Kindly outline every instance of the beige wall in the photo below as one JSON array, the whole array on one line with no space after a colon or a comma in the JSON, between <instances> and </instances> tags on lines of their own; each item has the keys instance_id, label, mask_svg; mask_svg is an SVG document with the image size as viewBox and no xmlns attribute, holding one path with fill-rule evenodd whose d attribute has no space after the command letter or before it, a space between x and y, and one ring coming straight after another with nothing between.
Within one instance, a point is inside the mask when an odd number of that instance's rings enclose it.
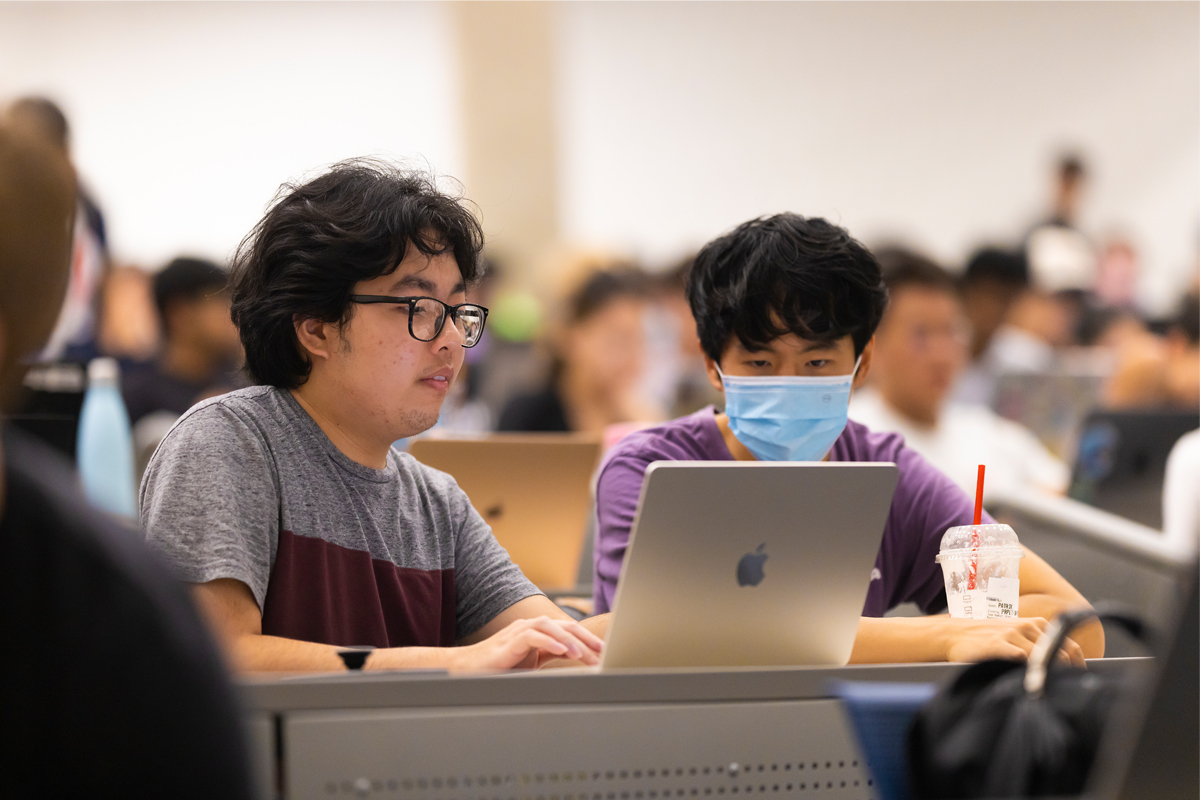
<instances>
[{"instance_id":1,"label":"beige wall","mask_svg":"<svg viewBox=\"0 0 1200 800\"><path fill-rule=\"evenodd\" d=\"M457 39L465 180L469 197L479 205L491 252L505 264L516 283L533 284L536 266L558 238L558 136L555 102L554 6L544 2L464 2L451 5Z\"/></svg>"}]
</instances>

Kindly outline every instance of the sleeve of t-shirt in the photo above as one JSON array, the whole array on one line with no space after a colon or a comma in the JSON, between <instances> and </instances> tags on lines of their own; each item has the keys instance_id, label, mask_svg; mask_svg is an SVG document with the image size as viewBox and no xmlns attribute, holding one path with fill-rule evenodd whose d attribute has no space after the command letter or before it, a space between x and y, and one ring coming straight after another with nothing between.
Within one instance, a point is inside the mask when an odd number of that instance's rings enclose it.
<instances>
[{"instance_id":1,"label":"sleeve of t-shirt","mask_svg":"<svg viewBox=\"0 0 1200 800\"><path fill-rule=\"evenodd\" d=\"M611 610L622 565L635 517L642 483L647 465L640 460L618 455L605 465L597 482L596 495L597 524L594 548L594 579L593 596L596 613L605 613Z\"/></svg>"},{"instance_id":2,"label":"sleeve of t-shirt","mask_svg":"<svg viewBox=\"0 0 1200 800\"><path fill-rule=\"evenodd\" d=\"M248 585L262 611L278 536L280 500L272 463L263 442L253 427L220 402L194 409L174 427L160 445L147 468L140 490L141 518L147 541L164 555L181 581L201 583L230 577Z\"/></svg>"},{"instance_id":3,"label":"sleeve of t-shirt","mask_svg":"<svg viewBox=\"0 0 1200 800\"><path fill-rule=\"evenodd\" d=\"M456 521L455 540L456 638L461 639L472 634L515 603L527 597L541 593L524 575L495 538L490 528L471 504L465 493L455 483L449 488L452 519Z\"/></svg>"},{"instance_id":4,"label":"sleeve of t-shirt","mask_svg":"<svg viewBox=\"0 0 1200 800\"><path fill-rule=\"evenodd\" d=\"M942 536L949 527L973 524L974 502L959 486L910 448L900 447L895 458L900 474L887 525L897 545L892 557L899 561L884 568L900 572L888 608L907 602L913 602L925 613L937 613L945 610L944 580L940 566L936 562ZM985 524L995 522L985 511L982 520Z\"/></svg>"}]
</instances>

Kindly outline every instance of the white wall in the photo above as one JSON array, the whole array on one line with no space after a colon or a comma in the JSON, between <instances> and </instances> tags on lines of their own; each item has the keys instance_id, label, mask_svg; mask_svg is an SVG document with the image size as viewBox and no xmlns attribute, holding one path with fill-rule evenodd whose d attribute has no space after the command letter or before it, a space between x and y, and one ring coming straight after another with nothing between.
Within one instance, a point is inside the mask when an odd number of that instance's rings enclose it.
<instances>
[{"instance_id":1,"label":"white wall","mask_svg":"<svg viewBox=\"0 0 1200 800\"><path fill-rule=\"evenodd\" d=\"M661 258L675 256L750 216L786 209L830 216L869 241L901 236L953 264L981 240L1016 236L1043 210L1049 162L1060 144L1080 144L1095 171L1083 221L1099 236L1116 227L1134 235L1148 270L1145 297L1155 311L1170 305L1196 254L1200 207L1200 3L647 3L559 3L560 206L565 238ZM249 229L281 183L344 157L369 153L423 157L441 172L461 176L463 163L451 14L438 3L28 3L0 2L0 100L35 91L60 98L74 122L77 161L108 213L116 255L152 267L183 250L222 258Z\"/></svg>"},{"instance_id":2,"label":"white wall","mask_svg":"<svg viewBox=\"0 0 1200 800\"><path fill-rule=\"evenodd\" d=\"M181 251L223 258L251 228L281 184L334 161L357 155L419 156L444 173L458 174L461 162L451 32L444 7L430 4L335 3L5 3L0 3L0 100L35 91L60 99L74 126L75 155L81 172L106 210L116 257L154 268Z\"/></svg>"},{"instance_id":3,"label":"white wall","mask_svg":"<svg viewBox=\"0 0 1200 800\"><path fill-rule=\"evenodd\" d=\"M1061 144L1079 144L1094 168L1082 222L1098 236L1119 228L1135 237L1148 272L1144 298L1156 311L1171 303L1195 256L1200 210L1200 5L1194 3L573 3L560 6L563 181L562 216L568 237L630 249L652 258L675 255L748 218L785 209L833 218L867 241L903 237L955 265L981 240L1017 236L1042 212L1048 190L1047 168Z\"/></svg>"}]
</instances>

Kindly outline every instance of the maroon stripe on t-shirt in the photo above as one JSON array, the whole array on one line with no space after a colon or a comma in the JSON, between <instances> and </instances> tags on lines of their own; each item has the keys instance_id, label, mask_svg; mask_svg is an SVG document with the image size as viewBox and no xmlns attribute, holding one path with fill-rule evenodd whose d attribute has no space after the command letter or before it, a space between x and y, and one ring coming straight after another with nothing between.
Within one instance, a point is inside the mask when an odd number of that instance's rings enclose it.
<instances>
[{"instance_id":1,"label":"maroon stripe on t-shirt","mask_svg":"<svg viewBox=\"0 0 1200 800\"><path fill-rule=\"evenodd\" d=\"M343 646L368 645L379 647L420 646L453 646L456 628L456 596L453 570L423 570L399 567L388 561L372 558L369 553L347 548L316 538L281 531L263 610L262 634Z\"/></svg>"}]
</instances>

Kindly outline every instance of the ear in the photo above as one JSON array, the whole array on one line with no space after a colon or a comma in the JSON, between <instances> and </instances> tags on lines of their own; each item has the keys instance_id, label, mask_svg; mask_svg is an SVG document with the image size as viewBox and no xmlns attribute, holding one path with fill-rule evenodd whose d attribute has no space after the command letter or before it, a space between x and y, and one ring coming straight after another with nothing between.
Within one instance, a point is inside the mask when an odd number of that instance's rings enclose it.
<instances>
[{"instance_id":1,"label":"ear","mask_svg":"<svg viewBox=\"0 0 1200 800\"><path fill-rule=\"evenodd\" d=\"M717 363L705 353L703 358L707 376L714 389L724 394L724 389L723 382L720 375L717 370Z\"/></svg>"},{"instance_id":2,"label":"ear","mask_svg":"<svg viewBox=\"0 0 1200 800\"><path fill-rule=\"evenodd\" d=\"M873 335L863 349L859 366L852 384L852 391L861 387L866 381L869 374L872 363L876 339Z\"/></svg>"},{"instance_id":3,"label":"ear","mask_svg":"<svg viewBox=\"0 0 1200 800\"><path fill-rule=\"evenodd\" d=\"M328 360L338 349L340 338L336 325L310 318L293 319L294 329L300 346L312 359Z\"/></svg>"}]
</instances>

